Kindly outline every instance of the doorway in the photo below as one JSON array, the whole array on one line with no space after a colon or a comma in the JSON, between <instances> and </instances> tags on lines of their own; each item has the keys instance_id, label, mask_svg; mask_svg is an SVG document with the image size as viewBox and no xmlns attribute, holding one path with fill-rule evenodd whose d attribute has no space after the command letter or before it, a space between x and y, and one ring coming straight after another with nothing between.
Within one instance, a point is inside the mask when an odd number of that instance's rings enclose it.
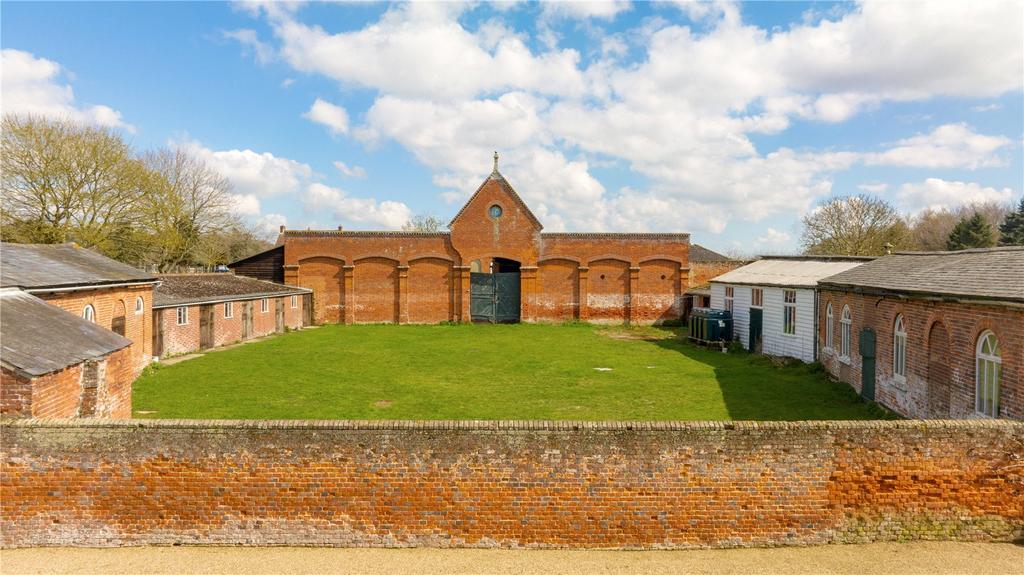
<instances>
[{"instance_id":1,"label":"doorway","mask_svg":"<svg viewBox=\"0 0 1024 575\"><path fill-rule=\"evenodd\" d=\"M927 418L950 418L951 375L949 365L949 338L947 330L941 322L936 322L929 331L928 344L927 387Z\"/></svg>"},{"instance_id":2,"label":"doorway","mask_svg":"<svg viewBox=\"0 0 1024 575\"><path fill-rule=\"evenodd\" d=\"M253 301L244 301L242 308L242 339L246 340L251 338L253 334Z\"/></svg>"},{"instance_id":3,"label":"doorway","mask_svg":"<svg viewBox=\"0 0 1024 575\"><path fill-rule=\"evenodd\" d=\"M214 305L208 304L200 307L200 349L203 350L214 347Z\"/></svg>"},{"instance_id":4,"label":"doorway","mask_svg":"<svg viewBox=\"0 0 1024 575\"><path fill-rule=\"evenodd\" d=\"M861 396L866 401L875 401L876 356L876 339L874 330L866 328L859 333L859 351L862 358L861 375Z\"/></svg>"},{"instance_id":5,"label":"doorway","mask_svg":"<svg viewBox=\"0 0 1024 575\"><path fill-rule=\"evenodd\" d=\"M760 353L763 327L763 309L751 307L749 310L749 316L748 351L755 353Z\"/></svg>"},{"instance_id":6,"label":"doorway","mask_svg":"<svg viewBox=\"0 0 1024 575\"><path fill-rule=\"evenodd\" d=\"M498 323L514 323L520 321L520 262L503 258L495 258L491 265L492 273L470 273L471 298L470 303L471 320L475 322Z\"/></svg>"}]
</instances>

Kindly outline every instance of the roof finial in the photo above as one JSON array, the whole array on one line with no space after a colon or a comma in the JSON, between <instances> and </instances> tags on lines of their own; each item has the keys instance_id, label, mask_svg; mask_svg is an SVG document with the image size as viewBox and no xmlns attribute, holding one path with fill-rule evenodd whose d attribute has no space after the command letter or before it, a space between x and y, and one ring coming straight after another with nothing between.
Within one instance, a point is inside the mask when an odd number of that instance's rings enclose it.
<instances>
[{"instance_id":1,"label":"roof finial","mask_svg":"<svg viewBox=\"0 0 1024 575\"><path fill-rule=\"evenodd\" d=\"M493 172L498 172L498 161L499 157L497 151L495 151L493 157L494 164L493 167Z\"/></svg>"}]
</instances>

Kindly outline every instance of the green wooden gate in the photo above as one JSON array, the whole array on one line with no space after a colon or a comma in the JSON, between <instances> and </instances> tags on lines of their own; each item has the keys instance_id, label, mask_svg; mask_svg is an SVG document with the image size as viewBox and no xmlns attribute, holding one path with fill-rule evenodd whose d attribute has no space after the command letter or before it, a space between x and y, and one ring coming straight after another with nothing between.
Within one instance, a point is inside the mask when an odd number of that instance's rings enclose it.
<instances>
[{"instance_id":1,"label":"green wooden gate","mask_svg":"<svg viewBox=\"0 0 1024 575\"><path fill-rule=\"evenodd\" d=\"M752 352L759 351L762 336L763 312L762 308L750 308L749 313L748 350Z\"/></svg>"},{"instance_id":2,"label":"green wooden gate","mask_svg":"<svg viewBox=\"0 0 1024 575\"><path fill-rule=\"evenodd\" d=\"M861 395L864 400L869 401L875 401L876 341L875 333L872 329L866 328L861 331L859 335L859 351L862 358L861 374L862 384Z\"/></svg>"},{"instance_id":3,"label":"green wooden gate","mask_svg":"<svg viewBox=\"0 0 1024 575\"><path fill-rule=\"evenodd\" d=\"M470 305L471 319L476 322L504 323L520 321L520 273L470 273L471 299Z\"/></svg>"}]
</instances>

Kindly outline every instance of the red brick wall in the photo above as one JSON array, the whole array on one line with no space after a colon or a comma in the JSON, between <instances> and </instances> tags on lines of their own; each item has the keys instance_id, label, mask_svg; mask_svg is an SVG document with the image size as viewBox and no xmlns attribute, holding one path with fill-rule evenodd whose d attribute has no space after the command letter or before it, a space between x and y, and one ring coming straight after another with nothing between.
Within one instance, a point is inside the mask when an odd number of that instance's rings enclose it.
<instances>
[{"instance_id":1,"label":"red brick wall","mask_svg":"<svg viewBox=\"0 0 1024 575\"><path fill-rule=\"evenodd\" d=\"M296 308L291 308L291 296L268 298L268 311L263 313L260 299L232 301L232 318L224 318L224 303L207 304L214 307L214 347L235 343L243 340L243 309L247 302L251 303L253 320L251 337L260 337L277 332L276 313L277 300L283 301L285 326L292 329L302 328L303 297L300 295L296 297ZM188 307L188 324L179 326L177 322L177 307L157 309L154 313L163 314L163 356L168 356L200 351L200 315L202 306L193 305Z\"/></svg>"},{"instance_id":2,"label":"red brick wall","mask_svg":"<svg viewBox=\"0 0 1024 575\"><path fill-rule=\"evenodd\" d=\"M946 422L631 423L513 422L248 422L156 421L85 425L4 421L0 461L0 544L6 547L53 545L234 544L384 546L680 548L819 544L913 539L1010 540L1024 532L1024 470L1019 466L1024 438L1024 424L1002 421Z\"/></svg>"},{"instance_id":3,"label":"red brick wall","mask_svg":"<svg viewBox=\"0 0 1024 575\"><path fill-rule=\"evenodd\" d=\"M6 416L44 418L101 417L125 419L131 417L131 405L132 383L135 378L133 346L129 346L98 360L94 369L98 375L95 390L88 401L83 401L83 370L90 369L83 364L78 364L59 371L32 378L25 377L3 368L0 374L0 413ZM88 413L82 413L83 405L87 405Z\"/></svg>"},{"instance_id":4,"label":"red brick wall","mask_svg":"<svg viewBox=\"0 0 1024 575\"><path fill-rule=\"evenodd\" d=\"M95 320L98 325L111 329L114 316L123 314L125 318L125 336L133 342L131 355L134 373L138 374L152 359L152 285L143 286L35 294L40 298L80 317L86 305L92 305L95 310ZM135 313L136 297L143 297L144 307L142 314Z\"/></svg>"},{"instance_id":5,"label":"red brick wall","mask_svg":"<svg viewBox=\"0 0 1024 575\"><path fill-rule=\"evenodd\" d=\"M200 347L200 306L183 306L188 308L187 324L177 326L177 307L163 308L154 311L154 313L162 315L162 322L163 344L162 357L170 356L197 351ZM240 316L240 304L236 304L235 313Z\"/></svg>"},{"instance_id":6,"label":"red brick wall","mask_svg":"<svg viewBox=\"0 0 1024 575\"><path fill-rule=\"evenodd\" d=\"M976 366L975 353L978 337L987 330L994 332L1001 348L1002 366L1000 409L1002 418L1024 419L1024 310L1012 308L915 299L902 299L822 289L819 299L819 356L829 373L861 391L862 359L858 352L860 331L867 326L876 333L876 401L905 416L920 418L975 418L975 384ZM897 314L903 314L907 335L906 382L898 382L893 376L893 333ZM851 312L851 357L849 364L839 361L840 321L844 305L849 305ZM829 301L833 304L834 326L834 350L825 348L826 312ZM940 342L936 337L943 332L947 335ZM940 353L929 353L932 347L938 348Z\"/></svg>"},{"instance_id":7,"label":"red brick wall","mask_svg":"<svg viewBox=\"0 0 1024 575\"><path fill-rule=\"evenodd\" d=\"M689 286L694 287L707 285L711 279L744 265L749 262L739 261L727 261L723 262L691 262L689 272Z\"/></svg>"}]
</instances>

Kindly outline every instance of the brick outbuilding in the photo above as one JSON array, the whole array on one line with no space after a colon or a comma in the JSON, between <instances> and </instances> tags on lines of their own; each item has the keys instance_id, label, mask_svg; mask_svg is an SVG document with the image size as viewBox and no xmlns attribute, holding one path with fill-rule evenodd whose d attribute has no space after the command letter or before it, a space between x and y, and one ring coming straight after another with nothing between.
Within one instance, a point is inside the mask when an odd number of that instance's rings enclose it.
<instances>
[{"instance_id":1,"label":"brick outbuilding","mask_svg":"<svg viewBox=\"0 0 1024 575\"><path fill-rule=\"evenodd\" d=\"M311 290L225 273L211 274L169 274L160 276L161 283L154 292L153 321L153 348L155 357L185 353L212 348L291 329L298 329L309 323L307 315Z\"/></svg>"},{"instance_id":2,"label":"brick outbuilding","mask_svg":"<svg viewBox=\"0 0 1024 575\"><path fill-rule=\"evenodd\" d=\"M16 417L91 417L130 418L132 383L135 378L133 367L132 341L97 324L16 288L1 288L0 293L0 339L3 343L0 358L0 414Z\"/></svg>"},{"instance_id":3,"label":"brick outbuilding","mask_svg":"<svg viewBox=\"0 0 1024 575\"><path fill-rule=\"evenodd\" d=\"M276 248L232 266L243 274L242 267L259 276L276 272L274 264L262 265L262 260L283 257L284 283L312 289L315 322L362 323L434 323L448 321L561 321L572 320L640 324L679 319L689 274L689 235L684 233L544 233L542 224L498 170L496 159L494 170L451 221L447 232L404 232L325 230L283 230Z\"/></svg>"},{"instance_id":4,"label":"brick outbuilding","mask_svg":"<svg viewBox=\"0 0 1024 575\"><path fill-rule=\"evenodd\" d=\"M1000 417L1024 420L1024 246L947 252L896 253L819 281L819 359L831 374L854 387L859 393L905 416L919 418L955 418Z\"/></svg>"}]
</instances>

